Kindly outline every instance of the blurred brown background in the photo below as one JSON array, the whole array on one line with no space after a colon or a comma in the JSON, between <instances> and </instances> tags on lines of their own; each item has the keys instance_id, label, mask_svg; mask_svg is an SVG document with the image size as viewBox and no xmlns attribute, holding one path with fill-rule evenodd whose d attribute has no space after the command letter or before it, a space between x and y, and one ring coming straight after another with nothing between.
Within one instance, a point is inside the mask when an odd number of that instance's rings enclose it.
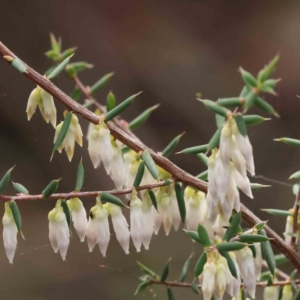
<instances>
[{"instance_id":1,"label":"blurred brown background","mask_svg":"<svg viewBox=\"0 0 300 300\"><path fill-rule=\"evenodd\" d=\"M107 72L116 71L111 83L96 95L102 103L111 88L119 101L139 91L144 91L124 115L124 119L130 120L151 105L161 103L160 109L154 112L146 125L135 131L149 146L158 151L163 149L172 138L182 132L187 131L177 150L206 143L215 129L214 117L195 99L195 92L201 92L204 98L214 99L239 95L243 83L237 70L240 65L255 74L276 54L280 52L281 58L275 75L283 79L278 88L278 97L267 97L268 101L274 105L281 117L248 130L255 154L256 173L285 182L290 174L299 169L299 150L271 141L277 137L285 136L300 138L299 99L300 60L299 25L300 1L202 1L198 0L146 1L44 0L0 0L0 39L22 59L39 72L43 72L51 66L50 61L42 54L49 49L49 31L63 38L63 47L79 46L74 60L84 60L95 65L94 69L82 73L81 78L87 84L92 84ZM195 251L194 263L200 251L183 232L173 233L166 239L162 231L152 240L150 251L136 254L132 244L130 256L125 255L113 235L109 246L107 258L103 259L98 249L92 254L88 253L87 244L80 244L76 234L72 238L66 262L62 262L59 256L54 254L49 244L47 214L54 204L51 200L20 204L26 241L19 241L14 264L9 265L1 245L0 250L0 299L75 299L132 299L140 273L135 261L140 261L160 272L165 261L172 256L170 279L176 279L184 261L191 252ZM28 95L35 86L0 59L0 175L16 163L12 179L25 185L32 194L40 192L52 179L62 177L59 191L70 191L74 188L77 164L82 156L86 170L85 190L107 190L113 187L111 180L104 174L103 167L94 170L88 156L85 142L82 150L77 147L72 163L68 162L65 154L57 155L49 162L54 134L52 126L44 123L38 112L28 124L25 112ZM274 219L259 210L266 207L291 208L294 198L289 187L273 184L272 188L256 192L254 200L243 198L243 202L251 208L279 232L283 232L285 220L278 218ZM205 169L195 156L172 155L170 159L194 175ZM165 288L154 287L152 293L147 291L134 298L138 299L166 299ZM73 85L64 75L54 81L67 93L71 93ZM176 299L196 299L195 295L189 290L176 289ZM95 199L85 199L87 211L93 204ZM63 107L57 102L61 121ZM87 122L81 120L82 127L86 132ZM13 193L11 185L6 193ZM267 183L254 178L254 182ZM191 273L187 280L192 280Z\"/></svg>"}]
</instances>

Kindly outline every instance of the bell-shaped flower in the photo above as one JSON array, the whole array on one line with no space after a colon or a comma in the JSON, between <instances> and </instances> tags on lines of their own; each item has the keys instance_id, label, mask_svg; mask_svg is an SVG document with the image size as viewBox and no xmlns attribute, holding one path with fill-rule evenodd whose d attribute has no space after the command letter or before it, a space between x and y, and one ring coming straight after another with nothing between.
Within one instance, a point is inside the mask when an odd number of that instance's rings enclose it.
<instances>
[{"instance_id":1,"label":"bell-shaped flower","mask_svg":"<svg viewBox=\"0 0 300 300\"><path fill-rule=\"evenodd\" d=\"M101 126L90 123L89 125L88 132L88 149L89 155L95 169L99 166L101 162L100 147L100 140L99 131L100 127Z\"/></svg>"},{"instance_id":2,"label":"bell-shaped flower","mask_svg":"<svg viewBox=\"0 0 300 300\"><path fill-rule=\"evenodd\" d=\"M49 239L52 247L55 253L59 251L61 256L63 260L66 260L66 256L70 240L69 228L68 225L67 221L66 216L61 206L61 202L62 201L58 200L55 208L49 212L48 216L49 224Z\"/></svg>"},{"instance_id":3,"label":"bell-shaped flower","mask_svg":"<svg viewBox=\"0 0 300 300\"><path fill-rule=\"evenodd\" d=\"M48 124L50 120L50 122L55 129L56 127L56 120L57 116L56 109L52 95L51 95L47 92L39 87L36 87L31 93L29 97L29 98L26 111L27 113L28 119L29 121L35 112L38 105L40 110L40 111L44 119Z\"/></svg>"},{"instance_id":4,"label":"bell-shaped flower","mask_svg":"<svg viewBox=\"0 0 300 300\"><path fill-rule=\"evenodd\" d=\"M107 249L110 239L110 232L108 218L108 210L105 206L101 204L100 200L97 199L97 202L95 206L91 208L90 212L90 216L87 228L86 234L90 253L98 242L99 249L102 254L105 258Z\"/></svg>"},{"instance_id":5,"label":"bell-shaped flower","mask_svg":"<svg viewBox=\"0 0 300 300\"><path fill-rule=\"evenodd\" d=\"M249 294L252 298L255 298L256 286L256 275L255 266L251 249L249 247L245 247L245 248L235 252L238 264L239 264L240 269L245 288Z\"/></svg>"},{"instance_id":6,"label":"bell-shaped flower","mask_svg":"<svg viewBox=\"0 0 300 300\"><path fill-rule=\"evenodd\" d=\"M113 156L111 161L111 165L109 174L112 179L114 182L117 189L122 189L125 183L126 179L126 175L125 168L123 160L123 158L121 150L118 146L113 140L112 142L113 152Z\"/></svg>"},{"instance_id":7,"label":"bell-shaped flower","mask_svg":"<svg viewBox=\"0 0 300 300\"><path fill-rule=\"evenodd\" d=\"M134 161L139 160L139 155L134 151L130 149L130 150L123 154L124 166L126 174L126 179L128 176L129 168L130 164Z\"/></svg>"},{"instance_id":8,"label":"bell-shaped flower","mask_svg":"<svg viewBox=\"0 0 300 300\"><path fill-rule=\"evenodd\" d=\"M131 206L130 213L130 234L134 245L138 253L140 250L143 240L143 221L142 206L142 202L137 196L136 190L134 189L132 193L132 198L130 202L130 208Z\"/></svg>"},{"instance_id":9,"label":"bell-shaped flower","mask_svg":"<svg viewBox=\"0 0 300 300\"><path fill-rule=\"evenodd\" d=\"M293 298L293 294L291 285L285 285L283 288L281 300L292 300Z\"/></svg>"},{"instance_id":10,"label":"bell-shaped flower","mask_svg":"<svg viewBox=\"0 0 300 300\"><path fill-rule=\"evenodd\" d=\"M156 211L152 204L150 197L148 192L145 192L143 196L142 207L142 212L143 228L142 232L143 236L143 244L146 250L148 250L149 249L149 245L153 234L154 228L154 220L152 208Z\"/></svg>"},{"instance_id":11,"label":"bell-shaped flower","mask_svg":"<svg viewBox=\"0 0 300 300\"><path fill-rule=\"evenodd\" d=\"M71 198L71 199L67 201L68 206L70 210L73 223L75 229L82 243L83 242L84 242L85 237L87 228L87 222L88 224L87 218L86 211L81 200L78 198Z\"/></svg>"},{"instance_id":12,"label":"bell-shaped flower","mask_svg":"<svg viewBox=\"0 0 300 300\"><path fill-rule=\"evenodd\" d=\"M76 141L81 147L82 145L82 136L83 136L80 124L79 123L77 116L76 117L73 113L69 128L63 141L61 145L59 146L58 151L61 153L64 148L65 150L69 161L71 161L74 154L75 144ZM54 142L55 143L61 130L63 123L62 121L59 125L57 125L55 133Z\"/></svg>"},{"instance_id":13,"label":"bell-shaped flower","mask_svg":"<svg viewBox=\"0 0 300 300\"><path fill-rule=\"evenodd\" d=\"M111 162L113 157L113 148L112 148L110 132L107 126L104 122L105 121L100 121L99 126L100 124L100 128L98 133L99 135L99 140L100 152L101 160L107 173L108 174L109 174L111 166Z\"/></svg>"},{"instance_id":14,"label":"bell-shaped flower","mask_svg":"<svg viewBox=\"0 0 300 300\"><path fill-rule=\"evenodd\" d=\"M6 203L5 204L5 212L2 220L3 226L3 238L6 255L8 259L11 264L13 263L13 259L14 257L17 244L17 233L18 231L8 202Z\"/></svg>"},{"instance_id":15,"label":"bell-shaped flower","mask_svg":"<svg viewBox=\"0 0 300 300\"><path fill-rule=\"evenodd\" d=\"M172 204L170 196L166 193L164 188L160 188L160 189L156 195L158 206L158 211L162 218L162 222L166 235L168 236L170 232L172 225L173 217L173 213Z\"/></svg>"},{"instance_id":16,"label":"bell-shaped flower","mask_svg":"<svg viewBox=\"0 0 300 300\"><path fill-rule=\"evenodd\" d=\"M212 297L215 289L215 284L217 268L214 259L208 259L204 266L203 271L199 278L203 295L204 300L211 300Z\"/></svg>"},{"instance_id":17,"label":"bell-shaped flower","mask_svg":"<svg viewBox=\"0 0 300 300\"><path fill-rule=\"evenodd\" d=\"M266 300L270 300L279 299L279 297L280 287L276 286L269 286L264 288L264 293L263 297L265 297L262 299Z\"/></svg>"},{"instance_id":18,"label":"bell-shaped flower","mask_svg":"<svg viewBox=\"0 0 300 300\"><path fill-rule=\"evenodd\" d=\"M129 254L129 249L130 233L128 228L128 224L124 216L120 207L116 205L107 202L111 216L114 229L116 236L117 239L126 254Z\"/></svg>"},{"instance_id":19,"label":"bell-shaped flower","mask_svg":"<svg viewBox=\"0 0 300 300\"><path fill-rule=\"evenodd\" d=\"M261 247L261 243L254 243L255 251L256 251L256 255L254 259L255 270L256 274L256 279L259 280L261 276L261 272L263 263Z\"/></svg>"},{"instance_id":20,"label":"bell-shaped flower","mask_svg":"<svg viewBox=\"0 0 300 300\"><path fill-rule=\"evenodd\" d=\"M157 235L161 226L162 222L162 215L156 210L154 206L153 205L151 211L152 209L153 223L153 230L155 235Z\"/></svg>"},{"instance_id":21,"label":"bell-shaped flower","mask_svg":"<svg viewBox=\"0 0 300 300\"><path fill-rule=\"evenodd\" d=\"M127 175L126 184L125 183L126 188L132 188L139 166L140 162L140 160L136 160L132 162L131 162L128 167L128 171Z\"/></svg>"}]
</instances>

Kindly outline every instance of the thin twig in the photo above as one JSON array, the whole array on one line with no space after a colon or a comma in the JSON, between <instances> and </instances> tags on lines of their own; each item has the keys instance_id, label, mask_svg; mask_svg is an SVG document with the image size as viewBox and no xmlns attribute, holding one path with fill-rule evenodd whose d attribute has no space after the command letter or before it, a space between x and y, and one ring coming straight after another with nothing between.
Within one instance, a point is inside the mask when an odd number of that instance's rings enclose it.
<instances>
[{"instance_id":1,"label":"thin twig","mask_svg":"<svg viewBox=\"0 0 300 300\"><path fill-rule=\"evenodd\" d=\"M73 191L75 192L65 193L59 193L53 194L47 198L52 199L57 199L62 198L66 199L78 197L78 198L87 197L95 197L104 192L104 191L93 191L81 192ZM2 195L0 195L0 200L9 201L7 200L23 201L27 201L40 200L44 198L42 194L34 195L28 195L20 194L16 196ZM154 184L143 185L136 188L137 191L153 189L159 187L165 186L170 183L174 182L170 180L166 183L165 181L158 182ZM130 189L117 190L105 191L113 195L122 195L129 194L132 192L133 188L128 188Z\"/></svg>"},{"instance_id":2,"label":"thin twig","mask_svg":"<svg viewBox=\"0 0 300 300\"><path fill-rule=\"evenodd\" d=\"M284 186L291 187L294 185L284 182L280 181L266 177L262 175L254 175L253 177L255 178L262 179L269 182Z\"/></svg>"},{"instance_id":3,"label":"thin twig","mask_svg":"<svg viewBox=\"0 0 300 300\"><path fill-rule=\"evenodd\" d=\"M130 148L137 152L148 149L156 164L171 174L174 179L180 181L201 191L207 192L207 183L198 179L181 169L166 158L156 153L147 147L135 138L130 135L126 132L115 125L111 122L108 122L107 125L112 135L117 139ZM99 117L73 100L50 81L38 73L27 65L25 65L26 71L22 74L24 75L39 86L48 92L63 104L67 108L90 122L97 124L99 123ZM284 242L279 235L266 225L264 228L267 234L271 239L271 243L292 262L296 269L300 272L300 261L299 257L292 247ZM241 204L241 210L243 214L243 218L251 227L262 221L247 208ZM0 42L0 54L3 56L10 56L15 59L16 57L4 44Z\"/></svg>"}]
</instances>

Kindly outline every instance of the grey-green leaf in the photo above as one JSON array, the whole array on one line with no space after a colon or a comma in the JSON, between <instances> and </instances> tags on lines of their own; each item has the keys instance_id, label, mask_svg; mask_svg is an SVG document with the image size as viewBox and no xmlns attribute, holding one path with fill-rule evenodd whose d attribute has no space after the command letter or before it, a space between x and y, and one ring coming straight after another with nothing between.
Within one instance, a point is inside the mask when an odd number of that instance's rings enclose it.
<instances>
[{"instance_id":1,"label":"grey-green leaf","mask_svg":"<svg viewBox=\"0 0 300 300\"><path fill-rule=\"evenodd\" d=\"M260 124L265 121L270 120L272 119L268 118L265 118L258 115L244 115L243 118L245 122L246 125L256 125Z\"/></svg>"},{"instance_id":2,"label":"grey-green leaf","mask_svg":"<svg viewBox=\"0 0 300 300\"><path fill-rule=\"evenodd\" d=\"M175 190L178 206L182 222L183 223L185 222L186 214L186 210L184 197L183 193L182 188L179 182L176 182L175 185Z\"/></svg>"},{"instance_id":3,"label":"grey-green leaf","mask_svg":"<svg viewBox=\"0 0 300 300\"><path fill-rule=\"evenodd\" d=\"M247 136L247 129L243 116L240 114L238 114L234 116L237 126L239 131L244 137Z\"/></svg>"},{"instance_id":4,"label":"grey-green leaf","mask_svg":"<svg viewBox=\"0 0 300 300\"><path fill-rule=\"evenodd\" d=\"M170 287L168 287L167 290L168 300L175 300L175 298L173 293Z\"/></svg>"},{"instance_id":5,"label":"grey-green leaf","mask_svg":"<svg viewBox=\"0 0 300 300\"><path fill-rule=\"evenodd\" d=\"M194 276L196 277L200 276L203 271L204 266L207 261L207 259L206 252L203 252L197 262L194 269Z\"/></svg>"},{"instance_id":6,"label":"grey-green leaf","mask_svg":"<svg viewBox=\"0 0 300 300\"><path fill-rule=\"evenodd\" d=\"M199 285L197 283L193 283L191 287L191 288L194 293L199 294L200 293L199 290Z\"/></svg>"},{"instance_id":7,"label":"grey-green leaf","mask_svg":"<svg viewBox=\"0 0 300 300\"><path fill-rule=\"evenodd\" d=\"M270 271L273 276L275 276L275 271L276 265L274 253L271 245L270 241L266 241L266 242L261 243L262 255L263 257L266 261ZM268 236L263 228L259 233L260 234L266 237Z\"/></svg>"},{"instance_id":8,"label":"grey-green leaf","mask_svg":"<svg viewBox=\"0 0 300 300\"><path fill-rule=\"evenodd\" d=\"M50 196L57 190L60 179L56 179L58 180L52 180L42 192L42 194L44 198L48 198Z\"/></svg>"},{"instance_id":9,"label":"grey-green leaf","mask_svg":"<svg viewBox=\"0 0 300 300\"><path fill-rule=\"evenodd\" d=\"M139 166L138 169L133 185L135 188L139 187L143 178L145 168L145 164L144 161L141 161Z\"/></svg>"},{"instance_id":10,"label":"grey-green leaf","mask_svg":"<svg viewBox=\"0 0 300 300\"><path fill-rule=\"evenodd\" d=\"M152 190L148 190L149 195L152 203L156 210L158 210L157 206L157 202L156 197L153 191Z\"/></svg>"},{"instance_id":11,"label":"grey-green leaf","mask_svg":"<svg viewBox=\"0 0 300 300\"><path fill-rule=\"evenodd\" d=\"M78 163L77 171L77 175L76 182L75 191L80 191L82 188L84 180L84 168L82 162L82 158L79 164Z\"/></svg>"},{"instance_id":12,"label":"grey-green leaf","mask_svg":"<svg viewBox=\"0 0 300 300\"><path fill-rule=\"evenodd\" d=\"M199 223L197 230L200 242L204 248L209 247L211 244L208 234L205 228L205 227L200 224Z\"/></svg>"},{"instance_id":13,"label":"grey-green leaf","mask_svg":"<svg viewBox=\"0 0 300 300\"><path fill-rule=\"evenodd\" d=\"M260 243L265 242L269 240L268 237L262 236L263 235L249 234L243 234L239 236L239 241L243 243L247 243L249 244L256 243Z\"/></svg>"},{"instance_id":14,"label":"grey-green leaf","mask_svg":"<svg viewBox=\"0 0 300 300\"><path fill-rule=\"evenodd\" d=\"M25 73L27 69L25 64L17 57L12 61L11 65L17 70L21 73Z\"/></svg>"},{"instance_id":15,"label":"grey-green leaf","mask_svg":"<svg viewBox=\"0 0 300 300\"><path fill-rule=\"evenodd\" d=\"M135 295L141 292L147 288L151 283L151 281L149 280L145 280L147 281L144 281L138 285L140 286L137 287L137 289L134 295Z\"/></svg>"},{"instance_id":16,"label":"grey-green leaf","mask_svg":"<svg viewBox=\"0 0 300 300\"><path fill-rule=\"evenodd\" d=\"M29 192L23 185L19 183L14 183L13 181L13 186L16 192L19 193L26 195L30 194L29 193Z\"/></svg>"},{"instance_id":17,"label":"grey-green leaf","mask_svg":"<svg viewBox=\"0 0 300 300\"><path fill-rule=\"evenodd\" d=\"M149 151L149 150L146 149L141 156L141 157L145 163L146 166L149 171L154 179L158 179L159 172L157 167Z\"/></svg>"},{"instance_id":18,"label":"grey-green leaf","mask_svg":"<svg viewBox=\"0 0 300 300\"><path fill-rule=\"evenodd\" d=\"M163 270L160 280L161 282L165 282L165 281L167 278L169 274L169 268L170 258L166 263Z\"/></svg>"},{"instance_id":19,"label":"grey-green leaf","mask_svg":"<svg viewBox=\"0 0 300 300\"><path fill-rule=\"evenodd\" d=\"M108 112L115 108L116 106L116 100L115 95L111 92L113 91L110 91L107 96L106 101L106 107Z\"/></svg>"},{"instance_id":20,"label":"grey-green leaf","mask_svg":"<svg viewBox=\"0 0 300 300\"><path fill-rule=\"evenodd\" d=\"M113 72L111 73L109 73L105 75L101 78L93 85L90 88L90 94L93 94L107 84L107 83L114 74Z\"/></svg>"},{"instance_id":21,"label":"grey-green leaf","mask_svg":"<svg viewBox=\"0 0 300 300\"><path fill-rule=\"evenodd\" d=\"M187 148L182 150L179 152L178 151L178 155L180 153L187 154L195 154L202 153L207 151L207 147L208 145L206 144L204 145L196 146Z\"/></svg>"},{"instance_id":22,"label":"grey-green leaf","mask_svg":"<svg viewBox=\"0 0 300 300\"><path fill-rule=\"evenodd\" d=\"M241 221L241 212L238 212L231 220L230 224L223 237L223 240L226 240L227 242L236 235L237 231Z\"/></svg>"},{"instance_id":23,"label":"grey-green leaf","mask_svg":"<svg viewBox=\"0 0 300 300\"><path fill-rule=\"evenodd\" d=\"M15 201L11 201L10 204L10 208L12 212L13 218L15 222L16 226L18 230L18 232L22 233L21 226L22 224L21 215L17 205Z\"/></svg>"},{"instance_id":24,"label":"grey-green leaf","mask_svg":"<svg viewBox=\"0 0 300 300\"><path fill-rule=\"evenodd\" d=\"M70 60L70 59L73 55L73 54L71 55L64 60L56 67L55 68L47 77L49 80L54 78L60 74L66 67Z\"/></svg>"},{"instance_id":25,"label":"grey-green leaf","mask_svg":"<svg viewBox=\"0 0 300 300\"><path fill-rule=\"evenodd\" d=\"M285 217L292 216L291 212L290 211L275 209L261 209L261 210L271 214L274 215L282 216Z\"/></svg>"},{"instance_id":26,"label":"grey-green leaf","mask_svg":"<svg viewBox=\"0 0 300 300\"><path fill-rule=\"evenodd\" d=\"M238 278L237 273L237 271L234 263L229 253L227 252L220 252L221 255L226 258L229 269L233 277Z\"/></svg>"},{"instance_id":27,"label":"grey-green leaf","mask_svg":"<svg viewBox=\"0 0 300 300\"><path fill-rule=\"evenodd\" d=\"M147 275L156 280L159 280L159 276L153 271L151 270L147 267L141 263L137 261L137 263L143 272Z\"/></svg>"},{"instance_id":28,"label":"grey-green leaf","mask_svg":"<svg viewBox=\"0 0 300 300\"><path fill-rule=\"evenodd\" d=\"M172 140L166 147L162 152L162 156L167 157L171 154L176 147L184 133L183 133L179 135Z\"/></svg>"},{"instance_id":29,"label":"grey-green leaf","mask_svg":"<svg viewBox=\"0 0 300 300\"><path fill-rule=\"evenodd\" d=\"M247 244L239 242L224 242L226 243L221 243L216 245L216 248L221 252L236 251L240 250L247 246Z\"/></svg>"},{"instance_id":30,"label":"grey-green leaf","mask_svg":"<svg viewBox=\"0 0 300 300\"><path fill-rule=\"evenodd\" d=\"M9 169L2 178L0 182L0 195L4 190L5 188L8 184L10 179L10 175L12 171L15 168L13 167Z\"/></svg>"},{"instance_id":31,"label":"grey-green leaf","mask_svg":"<svg viewBox=\"0 0 300 300\"><path fill-rule=\"evenodd\" d=\"M129 129L131 130L135 129L139 127L146 122L146 121L154 110L155 110L159 107L159 103L158 105L155 105L147 109L138 116L128 124Z\"/></svg>"},{"instance_id":32,"label":"grey-green leaf","mask_svg":"<svg viewBox=\"0 0 300 300\"><path fill-rule=\"evenodd\" d=\"M197 155L197 156L206 167L208 166L208 156L207 158L206 154L202 153L198 154Z\"/></svg>"},{"instance_id":33,"label":"grey-green leaf","mask_svg":"<svg viewBox=\"0 0 300 300\"><path fill-rule=\"evenodd\" d=\"M71 214L68 206L66 201L64 200L62 200L61 203L61 205L65 214L67 222L69 229L71 228Z\"/></svg>"},{"instance_id":34,"label":"grey-green leaf","mask_svg":"<svg viewBox=\"0 0 300 300\"><path fill-rule=\"evenodd\" d=\"M179 279L180 282L184 282L185 279L187 274L190 263L190 261L192 256L191 254L185 262L183 266L180 274Z\"/></svg>"},{"instance_id":35,"label":"grey-green leaf","mask_svg":"<svg viewBox=\"0 0 300 300\"><path fill-rule=\"evenodd\" d=\"M201 180L206 181L208 177L208 170L206 170L202 172L196 176L197 178Z\"/></svg>"},{"instance_id":36,"label":"grey-green leaf","mask_svg":"<svg viewBox=\"0 0 300 300\"><path fill-rule=\"evenodd\" d=\"M212 137L209 142L207 148L206 153L208 153L215 148L218 147L220 142L221 128L219 128Z\"/></svg>"},{"instance_id":37,"label":"grey-green leaf","mask_svg":"<svg viewBox=\"0 0 300 300\"><path fill-rule=\"evenodd\" d=\"M100 199L107 202L114 204L121 207L126 207L126 205L117 197L109 193L105 192L104 192L100 194Z\"/></svg>"}]
</instances>

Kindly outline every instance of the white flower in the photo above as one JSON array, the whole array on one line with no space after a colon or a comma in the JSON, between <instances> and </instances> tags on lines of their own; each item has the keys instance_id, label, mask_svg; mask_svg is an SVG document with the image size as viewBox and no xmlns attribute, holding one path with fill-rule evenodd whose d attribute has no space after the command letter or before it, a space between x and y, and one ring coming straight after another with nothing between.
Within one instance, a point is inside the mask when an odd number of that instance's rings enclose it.
<instances>
[{"instance_id":1,"label":"white flower","mask_svg":"<svg viewBox=\"0 0 300 300\"><path fill-rule=\"evenodd\" d=\"M140 250L143 240L143 224L142 205L142 201L138 198L137 197L136 192L134 189L132 193L132 198L130 202L130 208L131 206L130 215L130 234L135 247L138 253Z\"/></svg>"},{"instance_id":2,"label":"white flower","mask_svg":"<svg viewBox=\"0 0 300 300\"><path fill-rule=\"evenodd\" d=\"M156 210L154 206L153 205L151 211L152 209L153 223L153 227L154 225L153 230L155 235L157 235L161 226L162 222L162 215Z\"/></svg>"},{"instance_id":3,"label":"white flower","mask_svg":"<svg viewBox=\"0 0 300 300\"><path fill-rule=\"evenodd\" d=\"M126 174L126 179L127 179L129 172L129 168L130 164L134 161L139 160L139 155L135 152L136 151L130 150L129 151L123 154L124 165Z\"/></svg>"},{"instance_id":4,"label":"white flower","mask_svg":"<svg viewBox=\"0 0 300 300\"><path fill-rule=\"evenodd\" d=\"M102 205L98 199L96 204L91 210L86 234L88 243L89 250L91 253L97 242L101 253L105 258L107 249L110 239L110 232L108 218L108 210L105 205Z\"/></svg>"},{"instance_id":5,"label":"white flower","mask_svg":"<svg viewBox=\"0 0 300 300\"><path fill-rule=\"evenodd\" d=\"M160 215L161 213L163 226L166 234L168 236L170 232L172 226L173 216L172 204L170 196L167 193L166 194L162 188L156 196L158 205L158 211Z\"/></svg>"},{"instance_id":6,"label":"white flower","mask_svg":"<svg viewBox=\"0 0 300 300\"><path fill-rule=\"evenodd\" d=\"M100 148L100 140L99 131L100 127L101 126L90 123L89 125L88 132L88 149L89 155L94 166L94 168L96 168L100 165L101 161Z\"/></svg>"},{"instance_id":7,"label":"white flower","mask_svg":"<svg viewBox=\"0 0 300 300\"><path fill-rule=\"evenodd\" d=\"M288 244L291 244L293 229L294 217L292 216L288 216L286 221L286 225L284 234L285 238L285 242Z\"/></svg>"},{"instance_id":8,"label":"white flower","mask_svg":"<svg viewBox=\"0 0 300 300\"><path fill-rule=\"evenodd\" d=\"M285 285L283 289L281 300L292 300L293 298L293 294L291 285Z\"/></svg>"},{"instance_id":9,"label":"white flower","mask_svg":"<svg viewBox=\"0 0 300 300\"><path fill-rule=\"evenodd\" d=\"M67 201L68 206L71 212L72 219L74 227L82 243L84 241L87 228L87 220L86 211L81 200L78 198L71 198L71 199Z\"/></svg>"},{"instance_id":10,"label":"white flower","mask_svg":"<svg viewBox=\"0 0 300 300\"><path fill-rule=\"evenodd\" d=\"M56 109L54 103L53 97L50 94L39 87L36 87L31 93L29 97L29 98L26 111L27 113L28 119L29 121L35 112L38 105L40 110L40 111L44 119L48 124L50 122L54 126L52 127L56 128Z\"/></svg>"},{"instance_id":11,"label":"white flower","mask_svg":"<svg viewBox=\"0 0 300 300\"><path fill-rule=\"evenodd\" d=\"M49 238L53 249L56 254L59 250L61 256L63 260L66 260L66 256L70 240L69 228L67 223L66 216L61 206L61 202L62 201L58 200L55 208L49 212L48 216L49 224Z\"/></svg>"},{"instance_id":12,"label":"white flower","mask_svg":"<svg viewBox=\"0 0 300 300\"><path fill-rule=\"evenodd\" d=\"M3 226L3 238L6 255L8 259L11 264L13 263L13 259L14 257L17 244L17 233L18 231L10 208L9 203L5 203L5 212L2 220Z\"/></svg>"},{"instance_id":13,"label":"white flower","mask_svg":"<svg viewBox=\"0 0 300 300\"><path fill-rule=\"evenodd\" d=\"M67 133L61 145L59 146L58 151L61 153L64 148L65 150L69 161L71 161L74 154L75 144L76 141L81 147L82 145L82 136L83 136L81 128L77 117L73 113L72 118ZM54 142L55 143L61 130L63 123L62 121L59 125L57 125L55 133Z\"/></svg>"},{"instance_id":14,"label":"white flower","mask_svg":"<svg viewBox=\"0 0 300 300\"><path fill-rule=\"evenodd\" d=\"M111 162L113 157L113 149L111 143L111 139L110 132L106 125L104 121L100 121L99 137L100 155L105 169L107 173L108 174L109 174L111 166Z\"/></svg>"},{"instance_id":15,"label":"white flower","mask_svg":"<svg viewBox=\"0 0 300 300\"><path fill-rule=\"evenodd\" d=\"M240 269L245 288L252 298L255 298L256 284L256 275L255 268L252 251L249 247L245 247L245 248L235 252L238 264L239 264Z\"/></svg>"},{"instance_id":16,"label":"white flower","mask_svg":"<svg viewBox=\"0 0 300 300\"><path fill-rule=\"evenodd\" d=\"M153 234L154 228L154 220L152 208L156 211L152 204L148 191L143 196L142 207L143 232L142 230L143 237L143 244L146 250L150 249L149 248L149 245Z\"/></svg>"},{"instance_id":17,"label":"white flower","mask_svg":"<svg viewBox=\"0 0 300 300\"><path fill-rule=\"evenodd\" d=\"M129 247L130 233L128 228L128 224L124 216L120 207L116 205L107 202L111 216L114 229L118 241L125 252L127 254L129 254Z\"/></svg>"},{"instance_id":18,"label":"white flower","mask_svg":"<svg viewBox=\"0 0 300 300\"><path fill-rule=\"evenodd\" d=\"M121 150L114 141L113 143L112 141L113 149L113 156L111 161L111 165L109 174L110 176L114 182L117 189L122 189L125 183L126 179L126 174L123 159Z\"/></svg>"},{"instance_id":19,"label":"white flower","mask_svg":"<svg viewBox=\"0 0 300 300\"><path fill-rule=\"evenodd\" d=\"M128 167L128 170L126 184L125 183L126 188L132 188L139 166L140 162L141 161L137 160L132 162L131 162Z\"/></svg>"},{"instance_id":20,"label":"white flower","mask_svg":"<svg viewBox=\"0 0 300 300\"><path fill-rule=\"evenodd\" d=\"M217 269L214 260L208 260L208 261L204 266L203 271L199 278L199 279L201 286L204 300L211 300L213 293L215 289L215 280Z\"/></svg>"},{"instance_id":21,"label":"white flower","mask_svg":"<svg viewBox=\"0 0 300 300\"><path fill-rule=\"evenodd\" d=\"M264 298L262 299L267 300L274 300L279 298L279 294L280 288L277 286L271 286L264 288Z\"/></svg>"},{"instance_id":22,"label":"white flower","mask_svg":"<svg viewBox=\"0 0 300 300\"><path fill-rule=\"evenodd\" d=\"M254 245L256 253L256 258L255 256L254 260L256 275L256 279L259 280L261 276L262 265L263 263L261 248L261 243L254 243Z\"/></svg>"}]
</instances>

